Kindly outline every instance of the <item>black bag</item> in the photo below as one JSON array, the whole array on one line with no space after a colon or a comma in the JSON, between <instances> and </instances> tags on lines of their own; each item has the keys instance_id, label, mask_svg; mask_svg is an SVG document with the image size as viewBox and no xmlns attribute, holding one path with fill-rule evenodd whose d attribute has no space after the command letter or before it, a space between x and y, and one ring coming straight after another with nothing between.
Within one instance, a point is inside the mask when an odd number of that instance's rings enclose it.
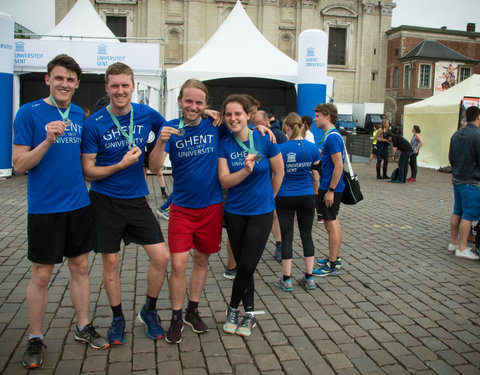
<instances>
[{"instance_id":1,"label":"black bag","mask_svg":"<svg viewBox=\"0 0 480 375\"><path fill-rule=\"evenodd\" d=\"M398 180L399 174L399 168L397 168L393 170L391 177L391 181Z\"/></svg>"},{"instance_id":2,"label":"black bag","mask_svg":"<svg viewBox=\"0 0 480 375\"><path fill-rule=\"evenodd\" d=\"M359 182L358 177L355 173L352 174L348 171L344 171L344 175L345 189L341 198L341 202L345 204L352 205L356 204L362 200L363 200L363 195L361 191Z\"/></svg>"}]
</instances>

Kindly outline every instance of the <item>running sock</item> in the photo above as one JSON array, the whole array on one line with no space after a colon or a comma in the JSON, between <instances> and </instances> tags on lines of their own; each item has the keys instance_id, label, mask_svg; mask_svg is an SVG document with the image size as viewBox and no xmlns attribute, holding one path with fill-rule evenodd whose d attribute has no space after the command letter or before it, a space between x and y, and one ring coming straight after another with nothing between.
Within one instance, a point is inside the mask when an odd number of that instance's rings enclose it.
<instances>
[{"instance_id":1,"label":"running sock","mask_svg":"<svg viewBox=\"0 0 480 375\"><path fill-rule=\"evenodd\" d=\"M122 309L122 307L121 302L119 305L115 306L111 306L111 307L113 314L114 318L117 317L124 317Z\"/></svg>"},{"instance_id":2,"label":"running sock","mask_svg":"<svg viewBox=\"0 0 480 375\"><path fill-rule=\"evenodd\" d=\"M304 275L306 279L313 277L312 276L312 274L306 273L304 274L306 275Z\"/></svg>"},{"instance_id":3,"label":"running sock","mask_svg":"<svg viewBox=\"0 0 480 375\"><path fill-rule=\"evenodd\" d=\"M29 339L28 339L29 341L35 338L37 338L43 341L44 339L44 335L42 334L37 335L29 334Z\"/></svg>"},{"instance_id":4,"label":"running sock","mask_svg":"<svg viewBox=\"0 0 480 375\"><path fill-rule=\"evenodd\" d=\"M82 331L87 325L79 326L77 323L76 327L78 332Z\"/></svg>"},{"instance_id":5,"label":"running sock","mask_svg":"<svg viewBox=\"0 0 480 375\"><path fill-rule=\"evenodd\" d=\"M164 187L160 187L161 189L162 195L165 195L166 194L166 190L164 189L166 189L165 185Z\"/></svg>"},{"instance_id":6,"label":"running sock","mask_svg":"<svg viewBox=\"0 0 480 375\"><path fill-rule=\"evenodd\" d=\"M283 281L286 281L290 279L292 277L290 275L286 276L288 275L283 275Z\"/></svg>"},{"instance_id":7,"label":"running sock","mask_svg":"<svg viewBox=\"0 0 480 375\"><path fill-rule=\"evenodd\" d=\"M282 242L281 241L277 241L276 244L276 246L277 248L282 246Z\"/></svg>"},{"instance_id":8,"label":"running sock","mask_svg":"<svg viewBox=\"0 0 480 375\"><path fill-rule=\"evenodd\" d=\"M149 312L153 310L156 310L156 306L157 300L159 298L154 298L147 295L146 298L145 309L148 313Z\"/></svg>"},{"instance_id":9,"label":"running sock","mask_svg":"<svg viewBox=\"0 0 480 375\"><path fill-rule=\"evenodd\" d=\"M188 312L197 312L198 310L198 306L199 302L195 302L195 301L188 300L188 304L186 310Z\"/></svg>"},{"instance_id":10,"label":"running sock","mask_svg":"<svg viewBox=\"0 0 480 375\"><path fill-rule=\"evenodd\" d=\"M172 319L175 320L182 320L182 311L181 309L179 310L172 310Z\"/></svg>"}]
</instances>

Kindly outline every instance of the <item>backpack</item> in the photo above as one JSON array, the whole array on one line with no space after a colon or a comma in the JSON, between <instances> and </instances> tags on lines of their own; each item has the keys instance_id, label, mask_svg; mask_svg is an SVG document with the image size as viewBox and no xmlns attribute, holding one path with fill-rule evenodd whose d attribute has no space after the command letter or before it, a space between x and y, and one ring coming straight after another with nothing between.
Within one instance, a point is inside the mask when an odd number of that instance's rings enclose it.
<instances>
[{"instance_id":1,"label":"backpack","mask_svg":"<svg viewBox=\"0 0 480 375\"><path fill-rule=\"evenodd\" d=\"M391 177L391 181L398 180L399 176L399 168L397 168L393 170Z\"/></svg>"}]
</instances>

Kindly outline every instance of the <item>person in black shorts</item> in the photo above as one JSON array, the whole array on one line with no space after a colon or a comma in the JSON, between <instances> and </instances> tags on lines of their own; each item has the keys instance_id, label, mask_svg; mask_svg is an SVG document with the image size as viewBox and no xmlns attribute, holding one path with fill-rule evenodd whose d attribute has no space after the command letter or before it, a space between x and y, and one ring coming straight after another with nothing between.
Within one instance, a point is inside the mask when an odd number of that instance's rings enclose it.
<instances>
[{"instance_id":1,"label":"person in black shorts","mask_svg":"<svg viewBox=\"0 0 480 375\"><path fill-rule=\"evenodd\" d=\"M47 305L47 292L54 265L62 262L66 256L70 273L70 293L77 319L75 340L85 342L95 349L106 349L109 345L108 341L97 333L89 320L90 285L88 275L88 254L94 247L94 232L92 212L80 161L80 144L85 115L84 110L70 101L79 83L81 69L74 59L66 55L59 55L49 62L45 81L50 91L49 97L23 105L17 113L14 124L14 140L13 161L14 169L17 174L23 174L28 170L28 258L31 262L31 277L28 283L26 296L30 329L29 341L23 359L23 365L27 368L35 368L42 365L44 348L42 327Z\"/></svg>"},{"instance_id":2,"label":"person in black shorts","mask_svg":"<svg viewBox=\"0 0 480 375\"><path fill-rule=\"evenodd\" d=\"M137 316L145 327L147 336L154 340L162 338L164 333L156 307L157 299L163 285L167 267L170 257L159 224L146 199L149 193L144 175L143 166L144 152L150 132L158 133L165 120L157 111L143 104L130 103L135 87L133 70L123 63L114 63L107 68L105 77L107 94L111 103L88 118L85 125L81 149L84 175L91 183L90 193L98 238L96 251L102 254L103 268L103 281L113 314L113 319L107 336L111 344L122 344L126 341L125 330L126 325L121 302L121 287L119 271L121 240L127 245L132 242L142 245L150 259L147 275L146 302Z\"/></svg>"}]
</instances>

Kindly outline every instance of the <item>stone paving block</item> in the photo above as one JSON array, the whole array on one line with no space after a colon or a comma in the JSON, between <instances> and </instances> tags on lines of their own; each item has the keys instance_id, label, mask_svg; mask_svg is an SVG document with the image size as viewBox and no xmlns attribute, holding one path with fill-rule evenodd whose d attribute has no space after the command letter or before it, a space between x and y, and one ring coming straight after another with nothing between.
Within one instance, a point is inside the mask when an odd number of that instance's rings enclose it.
<instances>
[{"instance_id":1,"label":"stone paving block","mask_svg":"<svg viewBox=\"0 0 480 375\"><path fill-rule=\"evenodd\" d=\"M282 366L285 374L298 375L310 375L310 371L307 368L303 363L302 361L298 360L282 360Z\"/></svg>"},{"instance_id":2,"label":"stone paving block","mask_svg":"<svg viewBox=\"0 0 480 375\"><path fill-rule=\"evenodd\" d=\"M237 375L258 375L260 374L255 365L251 364L241 364L234 366L234 373Z\"/></svg>"},{"instance_id":3,"label":"stone paving block","mask_svg":"<svg viewBox=\"0 0 480 375\"><path fill-rule=\"evenodd\" d=\"M355 339L355 338L364 336L368 336L368 333L359 326L357 325L351 325L344 327L345 332L347 332L351 337Z\"/></svg>"},{"instance_id":4,"label":"stone paving block","mask_svg":"<svg viewBox=\"0 0 480 375\"><path fill-rule=\"evenodd\" d=\"M442 342L436 338L434 337L427 337L423 338L423 337L419 339L424 345L430 349L435 352L441 350L445 350L449 348Z\"/></svg>"},{"instance_id":5,"label":"stone paving block","mask_svg":"<svg viewBox=\"0 0 480 375\"><path fill-rule=\"evenodd\" d=\"M378 366L382 367L386 365L396 364L397 362L392 355L389 354L386 350L382 349L377 349L379 350L371 350L367 352L368 356L372 358L377 364Z\"/></svg>"},{"instance_id":6,"label":"stone paving block","mask_svg":"<svg viewBox=\"0 0 480 375\"><path fill-rule=\"evenodd\" d=\"M480 368L480 357L478 354L479 352L477 351L475 352L470 352L461 354L471 363L477 367Z\"/></svg>"},{"instance_id":7,"label":"stone paving block","mask_svg":"<svg viewBox=\"0 0 480 375\"><path fill-rule=\"evenodd\" d=\"M383 366L381 369L383 370L385 374L394 375L408 375L411 373L410 372L399 365L386 365L388 366Z\"/></svg>"},{"instance_id":8,"label":"stone paving block","mask_svg":"<svg viewBox=\"0 0 480 375\"><path fill-rule=\"evenodd\" d=\"M280 370L281 366L274 354L261 354L256 356L255 361L262 374L263 374L264 371L275 370Z\"/></svg>"},{"instance_id":9,"label":"stone paving block","mask_svg":"<svg viewBox=\"0 0 480 375\"><path fill-rule=\"evenodd\" d=\"M367 351L371 350L380 349L380 345L371 337L367 336L368 337L360 337L355 339L355 340L363 349Z\"/></svg>"},{"instance_id":10,"label":"stone paving block","mask_svg":"<svg viewBox=\"0 0 480 375\"><path fill-rule=\"evenodd\" d=\"M445 362L441 360L438 360L434 361L426 361L428 362L424 363L438 374L447 375L459 374L458 373L455 369L451 367Z\"/></svg>"},{"instance_id":11,"label":"stone paving block","mask_svg":"<svg viewBox=\"0 0 480 375\"><path fill-rule=\"evenodd\" d=\"M464 365L460 366L456 366L455 369L456 370L457 370L459 374L464 375L478 375L479 371L478 367L477 367L470 365Z\"/></svg>"},{"instance_id":12,"label":"stone paving block","mask_svg":"<svg viewBox=\"0 0 480 375\"><path fill-rule=\"evenodd\" d=\"M229 350L226 354L232 366L234 366L242 364L252 364L253 362L252 356L249 351L245 348L246 349L235 349ZM256 354L258 353L253 353Z\"/></svg>"},{"instance_id":13,"label":"stone paving block","mask_svg":"<svg viewBox=\"0 0 480 375\"><path fill-rule=\"evenodd\" d=\"M110 364L108 371L108 375L127 375L132 373L132 363L119 362L118 363L114 363Z\"/></svg>"},{"instance_id":14,"label":"stone paving block","mask_svg":"<svg viewBox=\"0 0 480 375\"><path fill-rule=\"evenodd\" d=\"M416 346L421 345L421 342L409 334L407 333L398 333L400 334L395 334L393 335L394 339L401 343L403 345L408 348L412 346Z\"/></svg>"},{"instance_id":15,"label":"stone paving block","mask_svg":"<svg viewBox=\"0 0 480 375\"><path fill-rule=\"evenodd\" d=\"M380 371L380 369L370 358L363 356L365 357L352 358L351 360L353 364L360 372L361 373L372 373Z\"/></svg>"},{"instance_id":16,"label":"stone paving block","mask_svg":"<svg viewBox=\"0 0 480 375\"><path fill-rule=\"evenodd\" d=\"M437 355L442 359L448 363L449 365L454 366L465 364L467 364L467 360L463 357L454 351L452 350L441 350L436 352Z\"/></svg>"},{"instance_id":17,"label":"stone paving block","mask_svg":"<svg viewBox=\"0 0 480 375\"><path fill-rule=\"evenodd\" d=\"M337 353L339 354L327 354L326 353L325 358L330 365L334 370L337 370L350 367L354 367L351 361L343 354L341 353Z\"/></svg>"},{"instance_id":18,"label":"stone paving block","mask_svg":"<svg viewBox=\"0 0 480 375\"><path fill-rule=\"evenodd\" d=\"M385 342L381 344L389 353L396 357L396 356L407 355L411 353L404 347L404 346L397 342Z\"/></svg>"},{"instance_id":19,"label":"stone paving block","mask_svg":"<svg viewBox=\"0 0 480 375\"><path fill-rule=\"evenodd\" d=\"M210 357L206 358L207 366L208 370L210 374L231 374L232 370L229 362L226 356L223 356L219 357Z\"/></svg>"},{"instance_id":20,"label":"stone paving block","mask_svg":"<svg viewBox=\"0 0 480 375\"><path fill-rule=\"evenodd\" d=\"M272 348L269 346L265 340L250 340L246 342L249 349L252 353L259 354L269 354L273 352ZM236 348L231 348L234 349L238 349Z\"/></svg>"},{"instance_id":21,"label":"stone paving block","mask_svg":"<svg viewBox=\"0 0 480 375\"><path fill-rule=\"evenodd\" d=\"M423 358L420 359L414 355L406 355L402 356L397 356L396 359L408 370L412 372L414 372L422 370L426 370L429 368L421 361L425 359Z\"/></svg>"},{"instance_id":22,"label":"stone paving block","mask_svg":"<svg viewBox=\"0 0 480 375\"><path fill-rule=\"evenodd\" d=\"M85 360L83 364L82 371L83 372L101 372L105 373L105 371L107 367L107 360L106 356L96 356L94 357L88 357L88 360Z\"/></svg>"},{"instance_id":23,"label":"stone paving block","mask_svg":"<svg viewBox=\"0 0 480 375\"><path fill-rule=\"evenodd\" d=\"M180 358L182 365L183 368L187 368L202 367L206 366L204 358L201 352L180 352Z\"/></svg>"},{"instance_id":24,"label":"stone paving block","mask_svg":"<svg viewBox=\"0 0 480 375\"><path fill-rule=\"evenodd\" d=\"M55 374L58 375L66 375L64 374L75 375L80 374L83 362L82 359L78 359L74 360L63 360L59 361L55 370Z\"/></svg>"},{"instance_id":25,"label":"stone paving block","mask_svg":"<svg viewBox=\"0 0 480 375\"><path fill-rule=\"evenodd\" d=\"M279 359L283 362L283 361L294 360L299 360L300 358L297 352L293 347L286 345L280 345L282 346L277 346L273 347L275 353Z\"/></svg>"},{"instance_id":26,"label":"stone paving block","mask_svg":"<svg viewBox=\"0 0 480 375\"><path fill-rule=\"evenodd\" d=\"M264 334L264 336L267 341L271 346L280 345L284 345L288 343L288 341L285 335L281 332L268 332Z\"/></svg>"}]
</instances>

